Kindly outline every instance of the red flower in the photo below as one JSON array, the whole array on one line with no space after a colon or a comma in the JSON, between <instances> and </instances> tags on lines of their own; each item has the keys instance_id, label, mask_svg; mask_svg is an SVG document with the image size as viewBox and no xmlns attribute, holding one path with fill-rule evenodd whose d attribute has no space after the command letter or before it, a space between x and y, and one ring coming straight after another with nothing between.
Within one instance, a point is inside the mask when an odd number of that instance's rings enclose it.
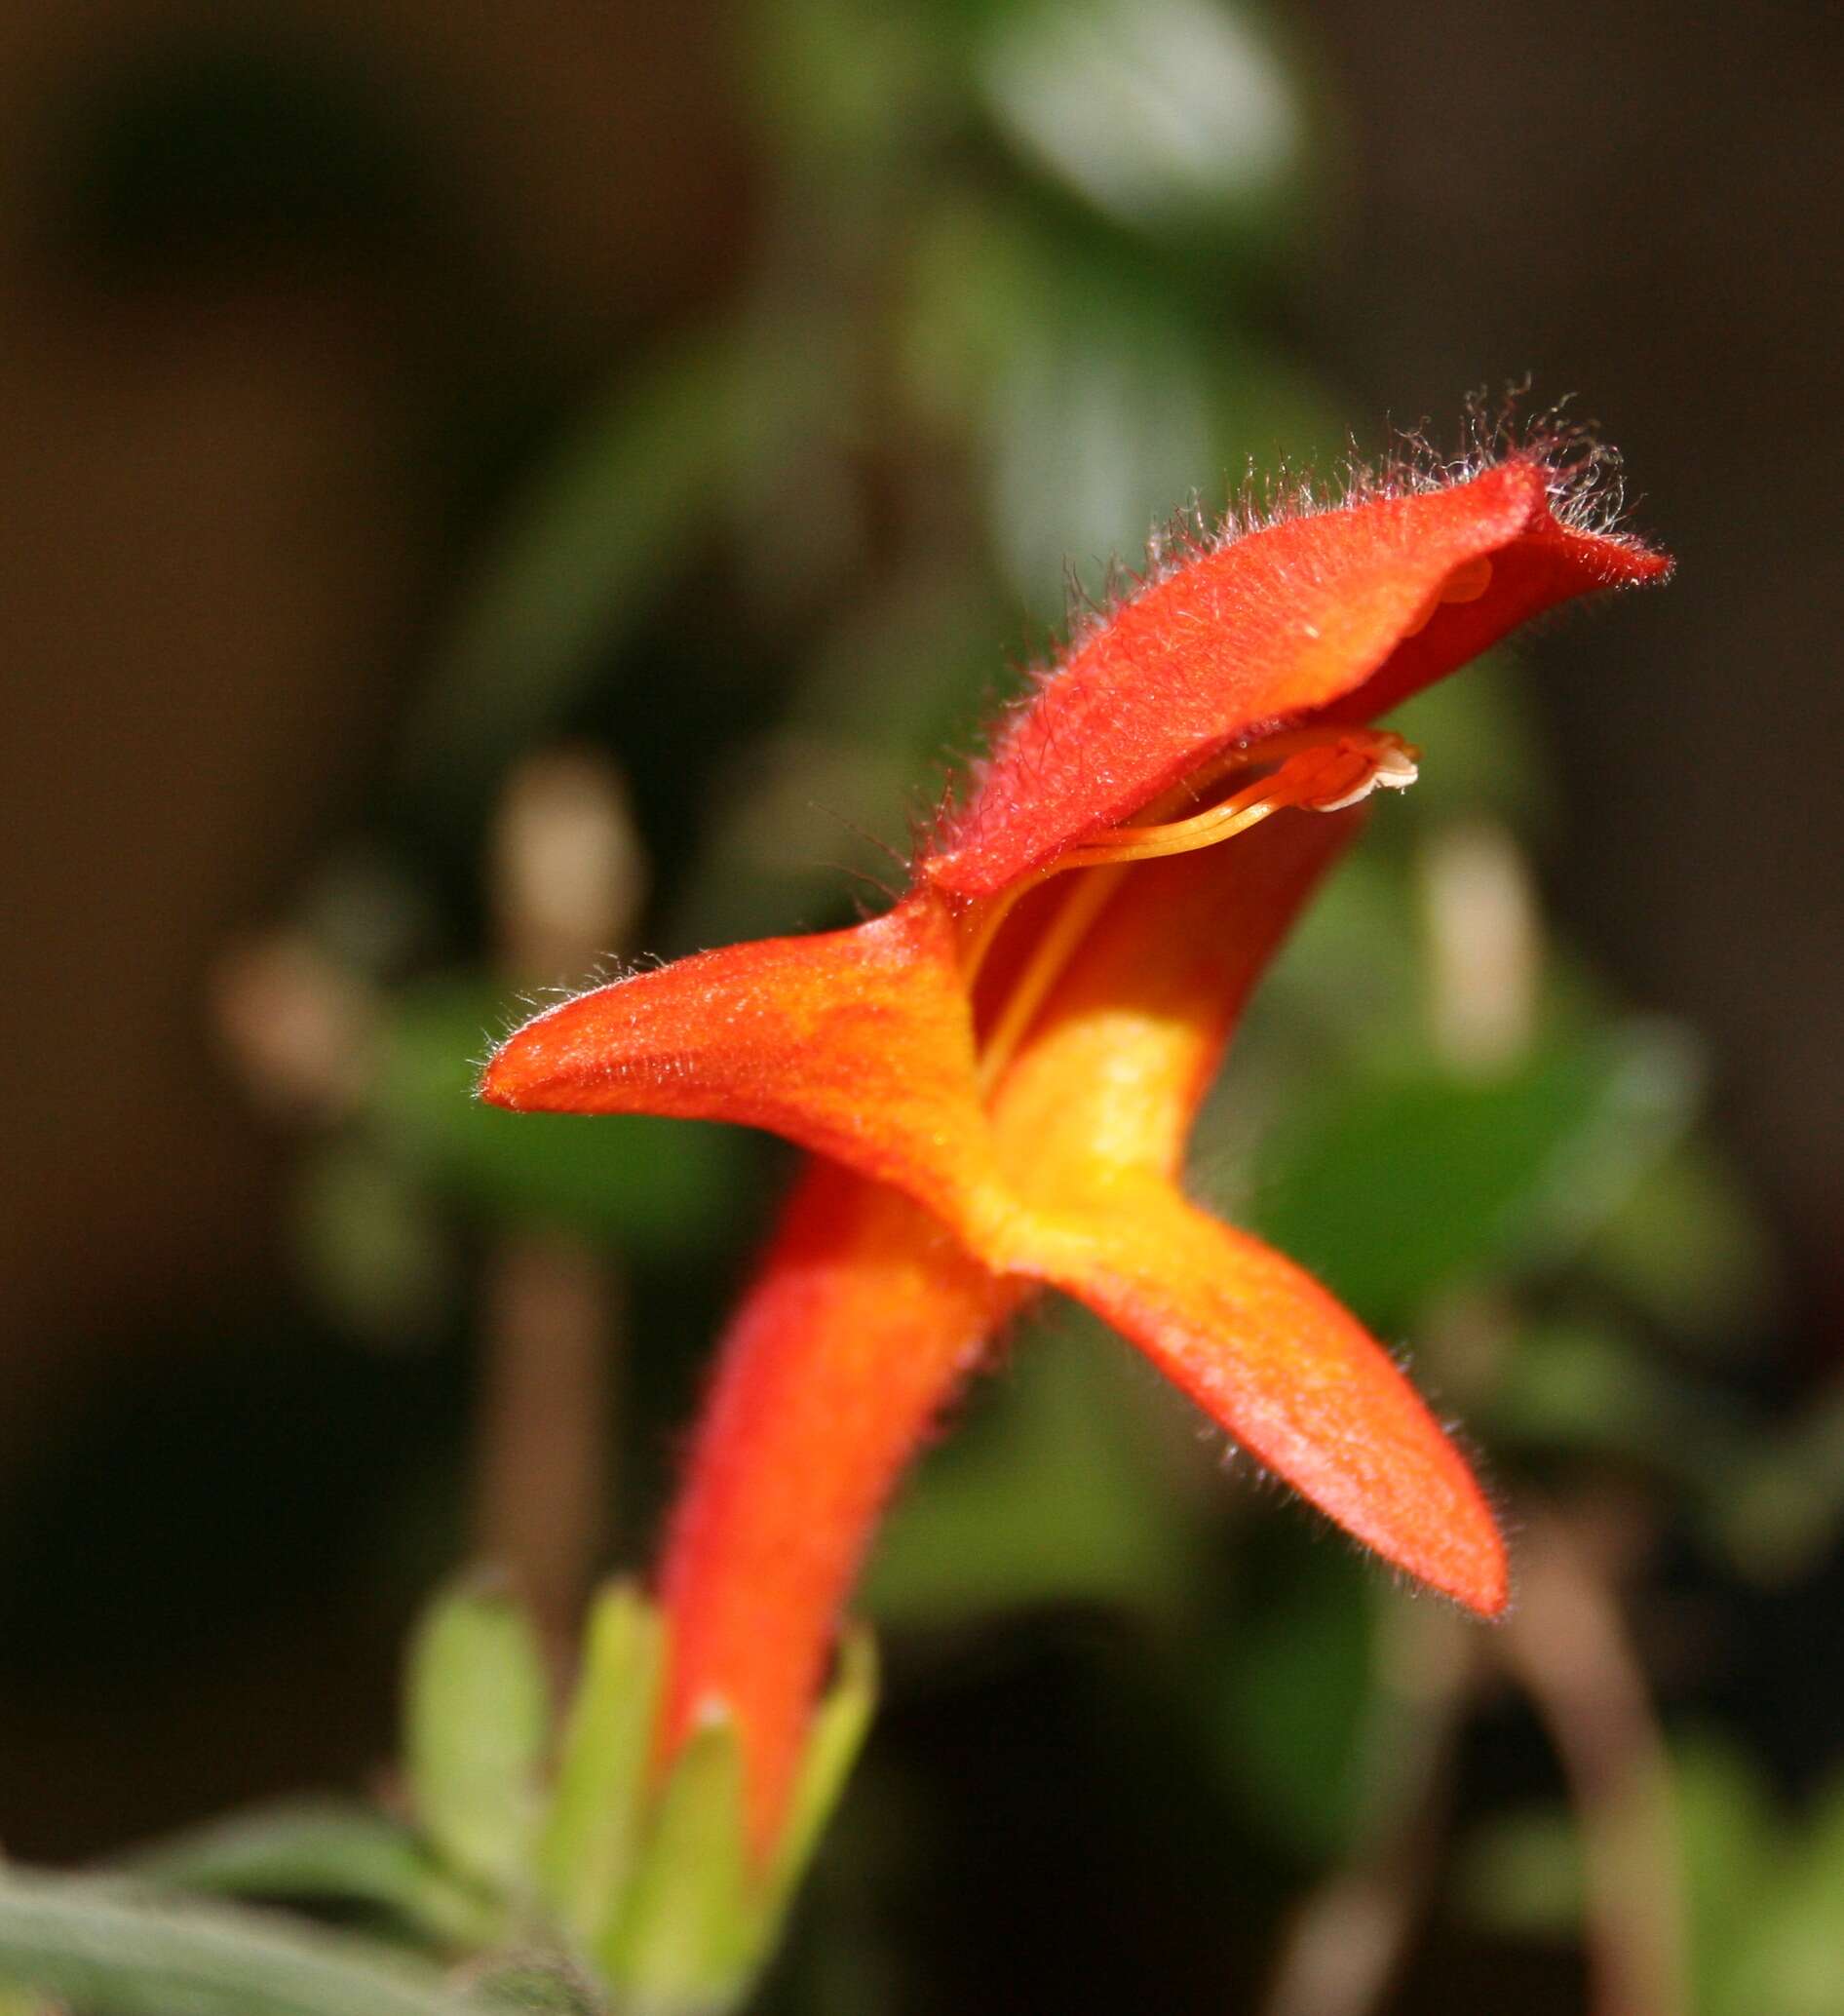
<instances>
[{"instance_id":1,"label":"red flower","mask_svg":"<svg viewBox=\"0 0 1844 2016\"><path fill-rule=\"evenodd\" d=\"M1573 523L1565 481L1537 451L1441 485L1374 485L1338 509L1304 511L1180 558L1085 634L1004 725L966 800L923 846L908 893L885 915L847 931L713 951L589 992L528 1023L492 1059L482 1096L513 1108L713 1117L780 1132L817 1156L730 1331L660 1570L672 1650L663 1756L714 1696L733 1711L745 1747L751 1832L759 1851L773 1843L840 1608L886 1495L941 1408L1009 1317L1045 1285L1089 1303L1271 1469L1394 1565L1489 1616L1506 1603L1506 1557L1490 1512L1464 1462L1389 1356L1328 1294L1287 1260L1189 1202L1179 1183L1187 1135L1240 1007L1320 874L1351 836L1369 790L1413 781L1414 752L1364 723L1538 612L1589 590L1659 578L1670 562L1627 537Z\"/></svg>"}]
</instances>

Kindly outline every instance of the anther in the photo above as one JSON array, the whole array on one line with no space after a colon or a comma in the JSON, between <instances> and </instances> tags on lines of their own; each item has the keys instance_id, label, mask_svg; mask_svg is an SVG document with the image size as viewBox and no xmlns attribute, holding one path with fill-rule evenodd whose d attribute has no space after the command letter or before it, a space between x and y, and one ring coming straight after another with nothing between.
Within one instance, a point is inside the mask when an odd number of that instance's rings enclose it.
<instances>
[{"instance_id":1,"label":"anther","mask_svg":"<svg viewBox=\"0 0 1844 2016\"><path fill-rule=\"evenodd\" d=\"M1418 753L1399 736L1383 730L1350 730L1292 754L1272 773L1207 811L1182 820L1156 825L1121 827L1061 856L1053 872L1165 857L1212 845L1237 835L1277 811L1290 807L1329 813L1357 803L1377 788L1403 789L1416 780ZM1259 744L1249 755L1260 760Z\"/></svg>"}]
</instances>

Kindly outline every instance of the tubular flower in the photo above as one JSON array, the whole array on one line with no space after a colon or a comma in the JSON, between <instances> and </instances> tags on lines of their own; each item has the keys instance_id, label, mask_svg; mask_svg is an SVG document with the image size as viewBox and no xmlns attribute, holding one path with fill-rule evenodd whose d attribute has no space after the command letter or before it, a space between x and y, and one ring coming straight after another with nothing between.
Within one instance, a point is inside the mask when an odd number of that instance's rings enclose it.
<instances>
[{"instance_id":1,"label":"tubular flower","mask_svg":"<svg viewBox=\"0 0 1844 2016\"><path fill-rule=\"evenodd\" d=\"M885 1497L941 1408L1010 1317L1046 1286L1088 1303L1258 1459L1400 1570L1489 1617L1507 1601L1505 1548L1470 1469L1382 1346L1302 1269L1189 1201L1179 1182L1188 1133L1241 1006L1315 882L1352 835L1367 794L1413 781L1416 752L1369 721L1538 612L1589 591L1661 577L1666 558L1588 521L1566 480L1540 451L1524 450L1457 478L1371 485L1336 509L1303 510L1183 553L1088 629L1003 725L967 794L921 846L909 889L885 915L844 931L711 951L565 1001L518 1030L488 1065L482 1096L512 1108L680 1115L768 1128L814 1153L728 1334L659 1575L671 1645L660 1756L670 1758L713 1699L732 1713L744 1746L749 1834L759 1855L772 1850L840 1610Z\"/></svg>"}]
</instances>

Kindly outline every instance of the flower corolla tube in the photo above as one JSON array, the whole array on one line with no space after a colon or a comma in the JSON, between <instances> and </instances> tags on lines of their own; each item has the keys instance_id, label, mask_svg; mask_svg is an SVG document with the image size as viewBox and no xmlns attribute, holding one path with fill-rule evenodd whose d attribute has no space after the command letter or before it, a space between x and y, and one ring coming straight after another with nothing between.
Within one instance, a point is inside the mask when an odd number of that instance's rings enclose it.
<instances>
[{"instance_id":1,"label":"flower corolla tube","mask_svg":"<svg viewBox=\"0 0 1844 2016\"><path fill-rule=\"evenodd\" d=\"M711 1702L723 1703L741 1733L750 1838L766 1853L779 1829L840 1611L888 1494L939 1414L1024 1304L1053 1289L1094 1309L1267 1468L1402 1572L1490 1617L1507 1603L1507 1555L1490 1508L1465 1461L1386 1349L1301 1267L1192 1201L1181 1182L1187 1138L1243 1003L1315 884L1355 834L1372 793L1412 783L1418 754L1375 719L1538 614L1583 594L1659 579L1671 562L1608 522L1594 457L1549 441L1456 468L1362 479L1334 505L1299 498L1254 522L1175 542L1133 591L1091 618L997 727L986 756L918 846L908 888L886 913L849 929L713 950L583 993L526 1023L491 1058L481 1095L512 1109L675 1115L770 1129L812 1154L725 1339L658 1570L670 1650L660 1755L669 1759Z\"/></svg>"}]
</instances>

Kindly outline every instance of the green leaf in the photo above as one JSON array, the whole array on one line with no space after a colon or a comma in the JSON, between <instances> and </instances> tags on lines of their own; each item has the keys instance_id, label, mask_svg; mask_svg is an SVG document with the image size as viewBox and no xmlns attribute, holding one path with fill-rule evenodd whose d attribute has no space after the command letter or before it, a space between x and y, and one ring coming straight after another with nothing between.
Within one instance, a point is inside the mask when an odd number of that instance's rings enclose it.
<instances>
[{"instance_id":1,"label":"green leaf","mask_svg":"<svg viewBox=\"0 0 1844 2016\"><path fill-rule=\"evenodd\" d=\"M474 1978L474 1992L478 2001L497 2011L512 2012L512 2016L614 2016L600 1989L570 1961L554 1956L519 1954L490 1963Z\"/></svg>"},{"instance_id":2,"label":"green leaf","mask_svg":"<svg viewBox=\"0 0 1844 2016\"><path fill-rule=\"evenodd\" d=\"M742 1752L737 1730L726 1711L714 1712L685 1743L663 1789L641 1861L621 1917L603 1946L604 1968L630 2016L698 2016L734 2007L748 1984L759 1947L759 1916L750 1899L745 1830Z\"/></svg>"},{"instance_id":3,"label":"green leaf","mask_svg":"<svg viewBox=\"0 0 1844 2016\"><path fill-rule=\"evenodd\" d=\"M1203 337L1182 310L1157 295L1121 284L1121 276L1102 261L1057 268L1043 253L1045 268L1035 313L1016 324L990 387L984 423L991 465L989 523L1011 585L1025 604L1050 619L1062 616L1072 564L1096 594L1104 565L1117 555L1138 560L1149 531L1197 482L1202 445L1211 437L1211 391Z\"/></svg>"},{"instance_id":4,"label":"green leaf","mask_svg":"<svg viewBox=\"0 0 1844 2016\"><path fill-rule=\"evenodd\" d=\"M1465 678L1446 679L1422 691L1390 716L1390 725L1432 755L1402 809L1424 831L1460 817L1494 815L1510 823L1525 838L1551 825L1556 793L1535 722L1531 692L1507 654L1497 651L1468 666Z\"/></svg>"},{"instance_id":5,"label":"green leaf","mask_svg":"<svg viewBox=\"0 0 1844 2016\"><path fill-rule=\"evenodd\" d=\"M778 1937L782 1917L818 1846L866 1735L876 1705L878 1678L875 1643L868 1631L861 1627L848 1632L840 1648L837 1675L814 1718L780 1842L768 1873L757 1943L763 1952Z\"/></svg>"},{"instance_id":6,"label":"green leaf","mask_svg":"<svg viewBox=\"0 0 1844 2016\"><path fill-rule=\"evenodd\" d=\"M1233 1781L1290 1850L1315 1862L1327 1861L1349 1842L1361 1806L1360 1769L1371 1694L1372 1616L1366 1595L1370 1571L1358 1558L1319 1547L1294 1549L1299 1561L1287 1585L1243 1616L1232 1651L1217 1724L1229 1756Z\"/></svg>"},{"instance_id":7,"label":"green leaf","mask_svg":"<svg viewBox=\"0 0 1844 2016\"><path fill-rule=\"evenodd\" d=\"M1770 1239L1735 1172L1705 1143L1690 1141L1652 1169L1595 1237L1589 1257L1598 1271L1666 1329L1716 1357L1747 1351L1763 1325L1772 1322L1781 1288Z\"/></svg>"},{"instance_id":8,"label":"green leaf","mask_svg":"<svg viewBox=\"0 0 1844 2016\"><path fill-rule=\"evenodd\" d=\"M1580 1927L1584 1894L1584 1871L1579 1833L1568 1811L1559 1805L1543 1805L1499 1816L1479 1829L1468 1842L1462 1859L1464 1898L1474 1917L1492 1931L1517 1937L1560 1940L1574 1937Z\"/></svg>"},{"instance_id":9,"label":"green leaf","mask_svg":"<svg viewBox=\"0 0 1844 2016\"><path fill-rule=\"evenodd\" d=\"M577 1923L599 1922L594 1947L627 2012L677 2016L737 2007L771 1952L789 1902L835 1806L873 1714L876 1690L875 1651L867 1632L853 1632L841 1647L838 1675L814 1715L780 1841L766 1871L754 1867L747 1842L742 1746L727 1712L713 1712L686 1743L641 1823L637 1815L659 1676L661 1623L656 1610L625 1589L608 1600L600 1616L601 1659L586 1678L578 1796L587 1806L612 1753L618 1819L611 1831L599 1834L587 1810L573 1820L557 1851L573 1848L578 1861L558 1870ZM595 1880L577 1889L588 1863ZM645 1831L636 1855L634 1832L642 1823Z\"/></svg>"},{"instance_id":10,"label":"green leaf","mask_svg":"<svg viewBox=\"0 0 1844 2016\"><path fill-rule=\"evenodd\" d=\"M588 1950L597 1949L624 1898L637 1859L645 1814L649 1756L663 1677L664 1628L658 1611L635 1589L624 1583L603 1591L593 1609L587 1634L584 1662L562 1739L550 1808L537 1855L542 1891L557 1920Z\"/></svg>"},{"instance_id":11,"label":"green leaf","mask_svg":"<svg viewBox=\"0 0 1844 2016\"><path fill-rule=\"evenodd\" d=\"M1792 1851L1785 1856L1747 1931L1745 1951L1724 1985L1717 2016L1752 2016L1771 2009L1773 2016L1844 2016L1844 1779L1834 1780Z\"/></svg>"},{"instance_id":12,"label":"green leaf","mask_svg":"<svg viewBox=\"0 0 1844 2016\"><path fill-rule=\"evenodd\" d=\"M11 1873L0 1875L0 1981L58 1994L91 2016L459 2016L481 2009L478 2000L447 1988L436 1971L345 1940L253 1913L142 1897L114 1882Z\"/></svg>"},{"instance_id":13,"label":"green leaf","mask_svg":"<svg viewBox=\"0 0 1844 2016\"><path fill-rule=\"evenodd\" d=\"M406 1764L416 1818L437 1853L457 1872L505 1899L520 1898L529 1887L538 1805L538 1774L548 1742L550 1716L549 1685L541 1649L529 1619L508 1593L476 1579L465 1581L435 1599L412 1640L406 1689Z\"/></svg>"},{"instance_id":14,"label":"green leaf","mask_svg":"<svg viewBox=\"0 0 1844 2016\"><path fill-rule=\"evenodd\" d=\"M1673 1750L1672 1793L1684 1873L1694 2007L1704 2016L1753 2016L1776 2003L1739 2003L1731 1990L1784 1878L1786 1828L1758 1764L1725 1738L1709 1733L1691 1738Z\"/></svg>"},{"instance_id":15,"label":"green leaf","mask_svg":"<svg viewBox=\"0 0 1844 2016\"><path fill-rule=\"evenodd\" d=\"M1517 1441L1539 1448L1606 1453L1641 1459L1691 1504L1726 1509L1758 1443L1731 1394L1711 1390L1646 1351L1634 1337L1594 1317L1562 1316L1555 1320L1523 1324L1480 1406L1479 1425L1494 1442Z\"/></svg>"},{"instance_id":16,"label":"green leaf","mask_svg":"<svg viewBox=\"0 0 1844 2016\"><path fill-rule=\"evenodd\" d=\"M1788 1959L1787 1930L1798 1945L1798 1918L1816 1901L1832 1925L1831 1956L1837 1952L1836 1871L1825 1872L1831 1893L1800 1893L1779 1816L1756 1765L1725 1741L1704 1736L1674 1747L1671 1763L1671 1800L1684 1886L1694 2008L1703 2016L1827 2016L1844 2004L1789 1999L1781 1967ZM1502 1934L1562 1941L1580 1936L1586 1880L1579 1825L1567 1808L1554 1803L1505 1814L1476 1831L1465 1846L1461 1866L1465 1901L1481 1923Z\"/></svg>"},{"instance_id":17,"label":"green leaf","mask_svg":"<svg viewBox=\"0 0 1844 2016\"><path fill-rule=\"evenodd\" d=\"M865 186L876 188L939 136L943 116L952 117L954 79L943 58L942 23L920 9L888 7L877 0L778 0L775 6L751 10L749 85L744 101L754 120L767 128L783 174L813 164L817 184L859 194Z\"/></svg>"},{"instance_id":18,"label":"green leaf","mask_svg":"<svg viewBox=\"0 0 1844 2016\"><path fill-rule=\"evenodd\" d=\"M1206 0L1045 0L1007 11L980 65L979 82L998 125L1021 153L1111 217L1152 230L1183 230L1242 221L1273 207L1292 186L1307 154L1304 112L1285 66L1245 11Z\"/></svg>"},{"instance_id":19,"label":"green leaf","mask_svg":"<svg viewBox=\"0 0 1844 2016\"><path fill-rule=\"evenodd\" d=\"M1054 1335L1032 1335L1013 1355L954 1438L930 1454L885 1525L870 1569L864 1603L879 1623L938 1624L1036 1603L1076 1600L1171 1610L1186 1586L1190 1531L1172 1491L1154 1420L1144 1418L1145 1386L1113 1338L1085 1320L1056 1317Z\"/></svg>"},{"instance_id":20,"label":"green leaf","mask_svg":"<svg viewBox=\"0 0 1844 2016\"><path fill-rule=\"evenodd\" d=\"M681 341L647 374L627 373L559 446L515 505L497 551L481 569L438 658L426 700L405 740L404 766L410 786L456 807L479 802L510 755L557 728L607 651L649 602L656 578L686 550L702 525L733 457L740 412L734 358L725 343Z\"/></svg>"},{"instance_id":21,"label":"green leaf","mask_svg":"<svg viewBox=\"0 0 1844 2016\"><path fill-rule=\"evenodd\" d=\"M1460 1278L1549 1261L1600 1223L1690 1119L1699 1081L1694 1060L1673 1030L1639 1026L1553 1045L1513 1069L1486 1079L1430 1070L1374 1075L1350 1085L1302 1119L1278 1128L1262 1152L1250 1214L1259 1232L1313 1269L1380 1330L1406 1327L1432 1294Z\"/></svg>"},{"instance_id":22,"label":"green leaf","mask_svg":"<svg viewBox=\"0 0 1844 2016\"><path fill-rule=\"evenodd\" d=\"M1789 1430L1752 1442L1725 1473L1711 1495L1710 1521L1723 1543L1748 1575L1763 1581L1785 1581L1809 1570L1815 1560L1832 1546L1844 1512L1844 1383L1818 1397L1803 1418Z\"/></svg>"},{"instance_id":23,"label":"green leaf","mask_svg":"<svg viewBox=\"0 0 1844 2016\"><path fill-rule=\"evenodd\" d=\"M379 1153L373 1144L337 1136L322 1144L306 1158L294 1201L294 1229L302 1263L315 1288L341 1319L364 1336L392 1343L429 1333L438 1315L457 1301L450 1227L424 1189L398 1161Z\"/></svg>"},{"instance_id":24,"label":"green leaf","mask_svg":"<svg viewBox=\"0 0 1844 2016\"><path fill-rule=\"evenodd\" d=\"M381 1148L430 1187L493 1216L573 1228L645 1252L681 1254L720 1235L738 1192L748 1153L735 1129L636 1115L587 1122L574 1115L515 1114L482 1105L474 1098L475 1061L490 1046L489 1030L507 1026L507 997L476 983L450 981L406 991L396 998L374 1098L371 1120Z\"/></svg>"},{"instance_id":25,"label":"green leaf","mask_svg":"<svg viewBox=\"0 0 1844 2016\"><path fill-rule=\"evenodd\" d=\"M340 1901L370 1906L447 1944L466 1947L486 1942L494 1930L494 1915L434 1864L413 1832L399 1822L358 1805L320 1800L276 1805L209 1824L138 1851L120 1865L131 1875L161 1887L290 1902Z\"/></svg>"}]
</instances>

